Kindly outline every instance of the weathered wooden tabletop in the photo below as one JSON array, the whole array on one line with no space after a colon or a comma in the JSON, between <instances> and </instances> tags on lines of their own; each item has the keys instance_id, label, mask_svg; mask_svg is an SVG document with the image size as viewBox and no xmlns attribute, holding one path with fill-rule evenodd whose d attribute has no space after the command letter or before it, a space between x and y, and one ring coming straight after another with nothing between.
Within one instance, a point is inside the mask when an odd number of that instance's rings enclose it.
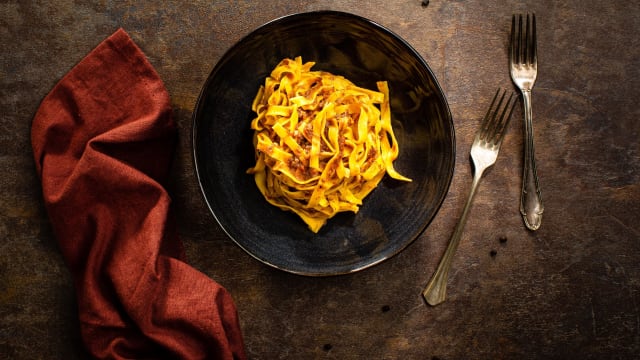
<instances>
[{"instance_id":1,"label":"weathered wooden tabletop","mask_svg":"<svg viewBox=\"0 0 640 360\"><path fill-rule=\"evenodd\" d=\"M640 2L580 0L538 1L433 1L422 7L421 0L319 1L134 1L1 1L0 5L0 244L0 359L86 359L80 339L72 282L49 226L34 165L29 137L31 120L41 101L57 81L94 47L121 26L143 50L164 81L171 96L180 135L170 189L189 263L228 288L238 305L248 355L253 359L629 359L640 353L640 121L637 90L640 86ZM407 40L430 64L448 99L456 129L456 166L451 188L438 215L425 232L405 251L385 262L355 274L324 278L308 278L277 271L251 258L225 235L208 211L196 183L190 149L191 113L201 87L213 66L236 41L265 22L284 15L320 9L340 10L360 15L384 25ZM470 144L478 124L498 86L513 88L507 68L507 47L512 13L535 12L538 26L539 75L533 94L535 143L545 210L542 227L536 232L526 231L518 211L523 155L523 111L516 111L495 168L487 173L477 193L450 278L447 301L436 307L427 306L420 295L436 266L464 204L471 183Z\"/></svg>"}]
</instances>

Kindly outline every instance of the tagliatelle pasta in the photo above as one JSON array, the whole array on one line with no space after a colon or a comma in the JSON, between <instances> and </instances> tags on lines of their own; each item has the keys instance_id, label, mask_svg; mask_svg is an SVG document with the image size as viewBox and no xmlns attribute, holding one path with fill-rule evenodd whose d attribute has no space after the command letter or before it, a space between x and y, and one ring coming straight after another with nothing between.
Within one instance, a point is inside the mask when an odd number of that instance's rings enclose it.
<instances>
[{"instance_id":1,"label":"tagliatelle pasta","mask_svg":"<svg viewBox=\"0 0 640 360\"><path fill-rule=\"evenodd\" d=\"M378 184L386 173L397 180L412 181L397 172L392 165L398 154L398 145L392 129L388 84L383 81L377 83L378 91L358 87L344 77L321 71L310 71L315 62L303 63L301 57L282 60L274 69L259 89L251 108L258 115L251 121L257 163L246 172L254 175L258 188L268 202L284 210L291 211L300 216L313 232L318 232L328 219L343 211L357 212L363 200Z\"/></svg>"}]
</instances>

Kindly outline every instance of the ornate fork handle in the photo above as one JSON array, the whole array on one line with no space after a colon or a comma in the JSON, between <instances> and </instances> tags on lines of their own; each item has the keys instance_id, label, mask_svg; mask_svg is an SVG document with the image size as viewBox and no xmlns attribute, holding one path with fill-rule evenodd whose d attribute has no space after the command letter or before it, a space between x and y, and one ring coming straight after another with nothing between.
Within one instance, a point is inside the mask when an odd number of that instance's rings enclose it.
<instances>
[{"instance_id":1,"label":"ornate fork handle","mask_svg":"<svg viewBox=\"0 0 640 360\"><path fill-rule=\"evenodd\" d=\"M466 202L461 216L450 239L449 243L437 268L430 281L423 292L423 296L427 303L434 306L444 301L446 296L446 285L451 264L459 244L467 218L468 213L472 203L473 198L483 173L484 169L479 169L474 175L470 193Z\"/></svg>"},{"instance_id":2,"label":"ornate fork handle","mask_svg":"<svg viewBox=\"0 0 640 360\"><path fill-rule=\"evenodd\" d=\"M520 211L523 217L526 227L532 230L537 230L540 226L544 209L537 174L534 145L534 139L532 120L531 90L522 90L523 95L525 126L524 161L522 191L521 196Z\"/></svg>"}]
</instances>

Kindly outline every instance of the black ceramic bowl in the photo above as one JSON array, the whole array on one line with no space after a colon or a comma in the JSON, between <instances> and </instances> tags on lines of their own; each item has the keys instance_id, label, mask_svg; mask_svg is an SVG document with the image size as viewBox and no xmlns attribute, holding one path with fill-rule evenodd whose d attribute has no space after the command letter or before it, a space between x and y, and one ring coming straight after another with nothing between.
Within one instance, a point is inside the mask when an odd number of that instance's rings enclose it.
<instances>
[{"instance_id":1,"label":"black ceramic bowl","mask_svg":"<svg viewBox=\"0 0 640 360\"><path fill-rule=\"evenodd\" d=\"M455 154L455 137L451 115L444 94L427 64L409 44L387 29L367 19L350 14L330 11L321 11L291 15L277 19L262 26L245 37L231 48L219 61L204 84L193 114L193 152L197 178L208 207L224 231L245 251L262 262L282 270L302 275L319 276L351 273L381 262L400 252L421 234L436 214L447 193L453 173ZM394 165L400 173L413 179L411 183L397 181L386 176L376 189L366 198L358 213L341 213L333 218L316 234L312 233L303 221L293 213L283 211L267 203L257 188L253 176L245 173L255 163L250 123L255 114L251 110L251 104L260 85L282 59L302 56L303 62L312 61L317 63L311 70L323 70L344 76L359 86L375 89L375 81L386 80L389 84L393 126L401 152Z\"/></svg>"}]
</instances>

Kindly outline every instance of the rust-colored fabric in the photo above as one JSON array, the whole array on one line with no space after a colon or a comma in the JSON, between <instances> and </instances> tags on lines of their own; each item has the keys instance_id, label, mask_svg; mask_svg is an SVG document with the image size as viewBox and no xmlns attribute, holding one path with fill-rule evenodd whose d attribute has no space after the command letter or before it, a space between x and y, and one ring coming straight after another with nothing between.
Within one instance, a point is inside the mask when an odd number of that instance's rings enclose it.
<instances>
[{"instance_id":1,"label":"rust-colored fabric","mask_svg":"<svg viewBox=\"0 0 640 360\"><path fill-rule=\"evenodd\" d=\"M43 100L32 124L32 142L37 170L41 178L45 203L54 232L65 260L74 278L83 340L90 353L97 358L122 359L246 359L235 304L227 291L213 280L184 262L184 251L170 218L170 198L164 187L176 141L176 127L173 120L168 93L158 75L141 51L124 30L120 29L104 41L66 75Z\"/></svg>"}]
</instances>

